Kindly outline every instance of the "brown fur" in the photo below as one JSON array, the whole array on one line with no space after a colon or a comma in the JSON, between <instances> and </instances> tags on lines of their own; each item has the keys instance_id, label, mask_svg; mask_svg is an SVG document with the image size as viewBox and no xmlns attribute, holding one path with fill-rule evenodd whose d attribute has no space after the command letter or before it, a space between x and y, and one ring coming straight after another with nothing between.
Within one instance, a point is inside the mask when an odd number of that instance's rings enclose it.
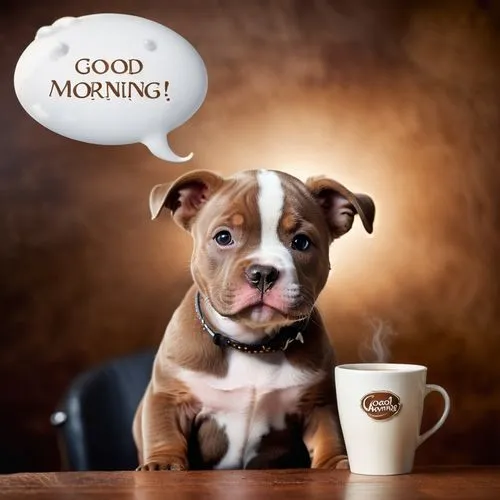
<instances>
[{"instance_id":1,"label":"brown fur","mask_svg":"<svg viewBox=\"0 0 500 500\"><path fill-rule=\"evenodd\" d=\"M272 429L261 439L257 455L247 464L249 468L304 464L304 451L308 453L310 466L314 468L345 467L346 462L337 415L333 379L334 354L321 318L314 304L326 281L329 270L329 246L332 240L350 229L355 214L359 212L366 230L371 232L374 214L373 202L365 195L354 195L338 183L323 178L310 180L307 185L287 174L278 173L286 195L278 232L279 239L288 248L298 231L309 236L313 244L309 252L292 252L302 293L301 302L286 316L273 312L278 319L267 329L254 324L244 314L232 311L232 303L244 279L244 270L250 263L246 256L259 246L260 218L255 214L258 192L255 171L241 173L231 179L223 179L210 172L197 172L185 174L171 185L156 185L151 194L150 203L153 218L157 217L163 205L169 208L178 224L191 232L195 241L191 267L195 284L191 288L170 321L156 357L152 378L134 420L134 435L139 452L140 470L210 468L220 460L228 448L228 437L212 418L196 418L201 404L175 375L179 367L222 378L228 373L227 352L214 344L197 319L194 306L195 294L199 289L219 312L255 331L255 341L265 338L282 325L292 322L304 314L310 314L309 324L302 333L306 343L294 342L284 353L287 360L295 367L321 374L321 379L302 393L295 415L286 415L286 429ZM229 250L213 244L214 233L227 225L240 244Z\"/></svg>"},{"instance_id":2,"label":"brown fur","mask_svg":"<svg viewBox=\"0 0 500 500\"><path fill-rule=\"evenodd\" d=\"M193 425L199 404L190 395L188 389L171 374L169 367L175 364L222 377L227 373L226 352L214 345L208 334L201 329L194 310L194 299L195 287L193 286L186 296L170 323L156 358L152 380L138 409L134 425L134 437L138 445L141 470L203 468L209 468L220 458L227 446L226 434L212 421ZM325 375L321 381L304 394L299 404L297 414L287 419L287 428L282 431L273 431L263 439L258 457L249 463L249 468L270 468L290 461L295 455L295 467L303 463L304 458L300 445L297 441L297 425L301 424L304 434L303 438L312 468L334 468L345 459L342 439L338 422L332 374L334 363L333 351L319 314L314 308L308 328L303 332L306 343L293 343L285 353L288 360L296 366L312 369L323 369ZM141 434L144 426L149 430L147 435ZM146 450L140 446L144 443L149 443ZM188 451L188 442L194 443ZM287 444L292 448L285 453Z\"/></svg>"},{"instance_id":3,"label":"brown fur","mask_svg":"<svg viewBox=\"0 0 500 500\"><path fill-rule=\"evenodd\" d=\"M206 417L195 419L189 453L189 461L193 469L209 469L216 465L223 457L229 446L228 438L224 430L217 423L214 418Z\"/></svg>"}]
</instances>

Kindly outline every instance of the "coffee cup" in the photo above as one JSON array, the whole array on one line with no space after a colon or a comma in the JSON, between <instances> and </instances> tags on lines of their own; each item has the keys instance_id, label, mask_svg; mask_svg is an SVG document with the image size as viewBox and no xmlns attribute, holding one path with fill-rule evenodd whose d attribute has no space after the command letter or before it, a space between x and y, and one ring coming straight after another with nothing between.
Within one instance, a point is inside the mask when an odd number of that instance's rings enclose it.
<instances>
[{"instance_id":1,"label":"coffee cup","mask_svg":"<svg viewBox=\"0 0 500 500\"><path fill-rule=\"evenodd\" d=\"M420 365L388 363L361 363L339 365L335 367L335 384L340 422L345 442L351 472L356 474L373 475L390 475L411 473L413 467L416 449L442 426L449 415L450 407L450 398L445 389L440 386L426 383L427 367ZM425 397L432 391L440 392L444 400L444 410L437 423L424 433L420 434L421 423Z\"/></svg>"}]
</instances>

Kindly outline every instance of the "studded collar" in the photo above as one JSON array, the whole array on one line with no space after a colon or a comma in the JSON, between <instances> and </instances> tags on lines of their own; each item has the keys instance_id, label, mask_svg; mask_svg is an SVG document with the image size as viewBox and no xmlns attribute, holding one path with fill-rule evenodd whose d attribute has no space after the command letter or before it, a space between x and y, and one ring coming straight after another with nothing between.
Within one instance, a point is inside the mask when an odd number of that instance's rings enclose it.
<instances>
[{"instance_id":1,"label":"studded collar","mask_svg":"<svg viewBox=\"0 0 500 500\"><path fill-rule=\"evenodd\" d=\"M250 344L237 341L223 334L212 329L207 322L201 308L201 295L198 291L195 296L195 310L198 318L203 328L211 337L214 344L221 347L227 347L235 349L239 351L251 354L269 353L281 351L285 351L293 342L298 341L304 344L304 340L302 333L306 328L309 322L309 317L287 326L280 329L278 333L271 338L260 343Z\"/></svg>"}]
</instances>

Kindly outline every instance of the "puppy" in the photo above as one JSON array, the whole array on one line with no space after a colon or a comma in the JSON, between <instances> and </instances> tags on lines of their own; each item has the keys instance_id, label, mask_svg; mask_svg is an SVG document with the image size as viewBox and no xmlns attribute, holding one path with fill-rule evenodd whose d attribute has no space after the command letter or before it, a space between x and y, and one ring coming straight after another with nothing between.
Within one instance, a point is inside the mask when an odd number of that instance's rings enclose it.
<instances>
[{"instance_id":1,"label":"puppy","mask_svg":"<svg viewBox=\"0 0 500 500\"><path fill-rule=\"evenodd\" d=\"M227 179L208 171L193 171L182 176L173 183L154 186L150 195L150 210L154 220L164 207L170 211L176 223L192 234L194 245L191 263L193 285L171 318L156 356L151 379L135 415L133 433L138 452L139 470L235 469L307 467L329 469L348 467L337 415L333 378L334 354L320 315L314 304L326 282L329 272L329 248L332 241L349 231L357 214L367 232L372 233L375 209L372 199L365 194L354 194L336 181L322 177L311 178L305 183L286 173L269 170L244 171Z\"/></svg>"}]
</instances>

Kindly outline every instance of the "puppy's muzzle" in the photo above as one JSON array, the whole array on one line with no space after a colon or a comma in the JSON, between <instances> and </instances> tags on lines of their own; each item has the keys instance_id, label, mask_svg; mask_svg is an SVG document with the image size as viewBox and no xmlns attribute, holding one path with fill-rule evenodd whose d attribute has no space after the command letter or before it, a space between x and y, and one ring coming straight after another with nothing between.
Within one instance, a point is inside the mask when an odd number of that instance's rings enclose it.
<instances>
[{"instance_id":1,"label":"puppy's muzzle","mask_svg":"<svg viewBox=\"0 0 500 500\"><path fill-rule=\"evenodd\" d=\"M245 271L245 276L248 282L251 286L257 288L262 294L268 290L275 284L279 277L279 271L275 267L257 264L253 264L248 267Z\"/></svg>"}]
</instances>

